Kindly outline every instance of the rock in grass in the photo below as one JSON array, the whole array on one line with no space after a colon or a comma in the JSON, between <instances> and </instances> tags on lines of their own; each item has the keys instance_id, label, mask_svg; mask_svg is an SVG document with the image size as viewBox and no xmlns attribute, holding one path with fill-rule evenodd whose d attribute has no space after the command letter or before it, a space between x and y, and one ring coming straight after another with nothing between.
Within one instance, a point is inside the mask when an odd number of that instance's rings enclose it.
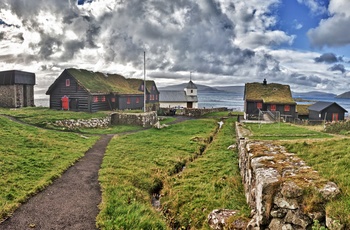
<instances>
[{"instance_id":1,"label":"rock in grass","mask_svg":"<svg viewBox=\"0 0 350 230\"><path fill-rule=\"evenodd\" d=\"M216 230L229 229L243 230L246 229L247 223L248 225L247 221L240 218L234 219L236 218L231 218L238 214L238 211L226 209L214 209L208 216L208 223L211 228Z\"/></svg>"}]
</instances>

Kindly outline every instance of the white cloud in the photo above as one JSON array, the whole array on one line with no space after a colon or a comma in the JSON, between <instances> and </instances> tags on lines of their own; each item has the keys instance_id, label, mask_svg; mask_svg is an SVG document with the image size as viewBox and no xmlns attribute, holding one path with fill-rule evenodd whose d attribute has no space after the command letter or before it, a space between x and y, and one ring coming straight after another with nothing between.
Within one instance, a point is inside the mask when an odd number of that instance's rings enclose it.
<instances>
[{"instance_id":1,"label":"white cloud","mask_svg":"<svg viewBox=\"0 0 350 230\"><path fill-rule=\"evenodd\" d=\"M297 0L299 4L303 4L307 6L309 8L312 13L317 15L319 14L323 14L327 13L327 9L326 7L316 0Z\"/></svg>"},{"instance_id":2,"label":"white cloud","mask_svg":"<svg viewBox=\"0 0 350 230\"><path fill-rule=\"evenodd\" d=\"M321 55L314 53L302 53L288 50L274 51L273 48L280 45L291 45L295 38L280 30L272 29L277 20L272 11L282 1L278 0L252 0L248 1L234 0L185 0L181 1L139 0L118 1L112 0L96 0L78 7L73 1L37 0L28 5L27 0L3 0L0 4L0 18L20 27L0 26L0 35L4 38L0 45L0 68L5 69L15 68L37 73L38 81L38 88L45 88L66 68L72 67L112 73L118 72L128 77L143 77L143 51L147 51L147 74L161 84L172 83L188 79L187 74L192 70L198 83L216 85L244 83L250 81L259 81L266 76L272 80L314 87L318 84L325 84L328 76L326 64L315 65L314 58Z\"/></svg>"},{"instance_id":3,"label":"white cloud","mask_svg":"<svg viewBox=\"0 0 350 230\"><path fill-rule=\"evenodd\" d=\"M318 27L308 30L308 36L311 42L315 46L320 46L318 47L327 46L331 47L334 46L341 46L350 44L350 35L348 32L350 21L350 1L346 0L331 0L329 6L329 11L331 15L329 18L323 20L319 23Z\"/></svg>"}]
</instances>

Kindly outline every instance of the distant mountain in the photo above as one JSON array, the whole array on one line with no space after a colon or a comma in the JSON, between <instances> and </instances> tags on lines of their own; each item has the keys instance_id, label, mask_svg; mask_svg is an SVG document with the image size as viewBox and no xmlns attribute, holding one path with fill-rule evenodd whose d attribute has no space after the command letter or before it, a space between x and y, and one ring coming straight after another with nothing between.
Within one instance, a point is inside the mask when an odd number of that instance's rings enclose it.
<instances>
[{"instance_id":1,"label":"distant mountain","mask_svg":"<svg viewBox=\"0 0 350 230\"><path fill-rule=\"evenodd\" d=\"M157 89L162 90L176 90L176 91L180 90L184 90L188 83L182 83L182 84L166 86L167 87L160 87ZM197 88L199 92L218 92L219 90L215 88L204 85L196 84Z\"/></svg>"},{"instance_id":2,"label":"distant mountain","mask_svg":"<svg viewBox=\"0 0 350 230\"><path fill-rule=\"evenodd\" d=\"M312 91L308 92L302 92L304 93L296 92L292 92L292 94L293 98L298 97L313 97L320 98L324 97L333 98L337 96L336 94L323 92L317 91Z\"/></svg>"},{"instance_id":3,"label":"distant mountain","mask_svg":"<svg viewBox=\"0 0 350 230\"><path fill-rule=\"evenodd\" d=\"M349 99L350 97L350 91L346 92L336 96L336 98L340 98Z\"/></svg>"},{"instance_id":4,"label":"distant mountain","mask_svg":"<svg viewBox=\"0 0 350 230\"><path fill-rule=\"evenodd\" d=\"M217 87L214 87L217 89L221 91L230 92L240 94L242 94L243 96L244 92L244 86L221 86Z\"/></svg>"}]
</instances>

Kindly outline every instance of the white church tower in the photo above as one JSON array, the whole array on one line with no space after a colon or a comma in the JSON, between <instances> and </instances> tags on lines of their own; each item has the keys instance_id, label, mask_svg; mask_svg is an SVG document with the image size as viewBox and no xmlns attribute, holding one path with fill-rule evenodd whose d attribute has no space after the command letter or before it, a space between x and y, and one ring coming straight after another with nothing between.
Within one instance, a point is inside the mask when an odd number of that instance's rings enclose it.
<instances>
[{"instance_id":1,"label":"white church tower","mask_svg":"<svg viewBox=\"0 0 350 230\"><path fill-rule=\"evenodd\" d=\"M191 72L190 75L190 80L186 87L184 89L187 101L187 108L198 108L198 102L197 91L197 87L192 81L191 76Z\"/></svg>"}]
</instances>

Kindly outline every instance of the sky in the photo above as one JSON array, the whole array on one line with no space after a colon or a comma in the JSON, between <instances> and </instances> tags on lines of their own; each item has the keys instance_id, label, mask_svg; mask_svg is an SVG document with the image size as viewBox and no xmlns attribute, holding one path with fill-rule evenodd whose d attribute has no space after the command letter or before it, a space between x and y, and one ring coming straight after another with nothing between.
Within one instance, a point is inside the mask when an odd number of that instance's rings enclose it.
<instances>
[{"instance_id":1,"label":"sky","mask_svg":"<svg viewBox=\"0 0 350 230\"><path fill-rule=\"evenodd\" d=\"M77 68L106 73L117 73L129 78L143 78L144 64L144 51L146 55L146 73L147 79L155 80L158 87L189 82L190 74L194 83L214 86L244 85L249 82L262 82L265 77L268 82L288 84L294 92L321 91L338 94L349 91L350 75L350 35L348 31L350 23L350 1L346 0L180 0L173 1L151 0L3 0L0 3L0 70L21 70L35 73L37 78L36 93L42 95L65 68Z\"/></svg>"}]
</instances>

